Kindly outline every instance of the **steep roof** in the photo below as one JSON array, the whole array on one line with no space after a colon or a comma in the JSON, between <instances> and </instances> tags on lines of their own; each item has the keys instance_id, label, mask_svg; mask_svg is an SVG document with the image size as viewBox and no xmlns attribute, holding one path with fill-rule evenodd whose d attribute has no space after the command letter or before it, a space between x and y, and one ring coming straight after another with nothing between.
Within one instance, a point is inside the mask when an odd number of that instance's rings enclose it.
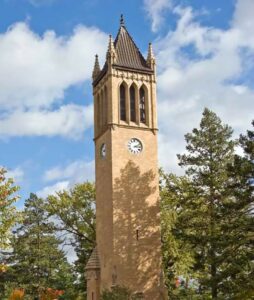
<instances>
[{"instance_id":1,"label":"steep roof","mask_svg":"<svg viewBox=\"0 0 254 300\"><path fill-rule=\"evenodd\" d=\"M116 53L116 59L114 63L113 67L127 69L151 74L153 71L148 65L145 59L136 45L134 41L129 33L126 28L124 23L123 16L121 16L120 27L116 38L114 42L114 46ZM102 69L98 75L94 80L94 85L96 85L103 77L107 72L108 68L107 60Z\"/></svg>"},{"instance_id":2,"label":"steep roof","mask_svg":"<svg viewBox=\"0 0 254 300\"><path fill-rule=\"evenodd\" d=\"M124 24L121 24L116 38L114 44L116 51L117 56L116 57L115 65L117 66L134 69L136 70L151 71L146 62L146 61L141 53L130 35L127 30Z\"/></svg>"},{"instance_id":3,"label":"steep roof","mask_svg":"<svg viewBox=\"0 0 254 300\"><path fill-rule=\"evenodd\" d=\"M97 247L95 247L89 259L85 268L86 270L93 269L93 270L96 269L100 269L100 264L99 255L97 249Z\"/></svg>"}]
</instances>

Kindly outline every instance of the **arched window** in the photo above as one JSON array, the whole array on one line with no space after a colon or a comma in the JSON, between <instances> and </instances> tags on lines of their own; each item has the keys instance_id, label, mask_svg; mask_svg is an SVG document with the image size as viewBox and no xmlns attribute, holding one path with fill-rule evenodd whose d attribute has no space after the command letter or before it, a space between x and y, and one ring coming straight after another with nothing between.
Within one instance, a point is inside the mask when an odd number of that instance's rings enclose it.
<instances>
[{"instance_id":1,"label":"arched window","mask_svg":"<svg viewBox=\"0 0 254 300\"><path fill-rule=\"evenodd\" d=\"M100 120L101 126L103 129L104 123L104 111L105 109L104 104L104 99L105 101L104 96L103 89L100 94Z\"/></svg>"},{"instance_id":2,"label":"arched window","mask_svg":"<svg viewBox=\"0 0 254 300\"><path fill-rule=\"evenodd\" d=\"M105 85L104 92L104 124L105 126L108 122L108 97L107 88Z\"/></svg>"},{"instance_id":3,"label":"arched window","mask_svg":"<svg viewBox=\"0 0 254 300\"><path fill-rule=\"evenodd\" d=\"M146 109L145 105L146 107L145 98L145 91L143 87L141 87L139 93L140 101L139 105L140 111L140 122L145 123L146 123Z\"/></svg>"},{"instance_id":4,"label":"arched window","mask_svg":"<svg viewBox=\"0 0 254 300\"><path fill-rule=\"evenodd\" d=\"M136 122L136 104L135 91L135 87L132 85L130 88L130 117L132 122Z\"/></svg>"},{"instance_id":5,"label":"arched window","mask_svg":"<svg viewBox=\"0 0 254 300\"><path fill-rule=\"evenodd\" d=\"M97 126L98 130L100 130L101 124L101 102L100 95L98 95L97 98Z\"/></svg>"},{"instance_id":6,"label":"arched window","mask_svg":"<svg viewBox=\"0 0 254 300\"><path fill-rule=\"evenodd\" d=\"M124 84L121 84L120 89L120 119L124 121L126 121L126 90Z\"/></svg>"}]
</instances>

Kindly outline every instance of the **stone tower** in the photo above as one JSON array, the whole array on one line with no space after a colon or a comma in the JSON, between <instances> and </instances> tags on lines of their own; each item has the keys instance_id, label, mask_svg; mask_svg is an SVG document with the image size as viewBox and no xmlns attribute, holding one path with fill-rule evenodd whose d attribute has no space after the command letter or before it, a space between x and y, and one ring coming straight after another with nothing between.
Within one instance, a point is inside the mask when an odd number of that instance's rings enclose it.
<instances>
[{"instance_id":1,"label":"stone tower","mask_svg":"<svg viewBox=\"0 0 254 300\"><path fill-rule=\"evenodd\" d=\"M93 73L95 151L96 159L96 221L97 245L86 267L88 290L88 300L99 300L99 293L116 286L123 286L140 295L141 299L154 300L166 299L165 294L161 262L161 246L159 201L157 150L157 136L156 81L155 59L153 53L151 44L149 44L147 60L143 57L126 28L121 16L120 28L114 41L110 35L105 64L101 70L97 55Z\"/></svg>"}]
</instances>

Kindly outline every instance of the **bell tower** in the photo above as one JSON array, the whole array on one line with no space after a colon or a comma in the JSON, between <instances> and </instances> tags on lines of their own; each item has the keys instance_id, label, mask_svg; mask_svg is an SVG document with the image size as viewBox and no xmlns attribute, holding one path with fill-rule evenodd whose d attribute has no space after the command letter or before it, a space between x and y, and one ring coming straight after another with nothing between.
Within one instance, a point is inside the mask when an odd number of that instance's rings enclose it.
<instances>
[{"instance_id":1,"label":"bell tower","mask_svg":"<svg viewBox=\"0 0 254 300\"><path fill-rule=\"evenodd\" d=\"M101 70L97 54L96 56L93 74L95 159L96 167L96 224L97 246L86 267L88 290L88 300L99 300L99 293L116 286L124 286L140 296L140 299L153 300L159 300L166 299L163 278L161 260L161 247L158 176L157 149L157 124L156 77L155 60L151 44L149 44L147 60L143 57L127 30L122 16L117 36L115 40L110 35L105 64Z\"/></svg>"}]
</instances>

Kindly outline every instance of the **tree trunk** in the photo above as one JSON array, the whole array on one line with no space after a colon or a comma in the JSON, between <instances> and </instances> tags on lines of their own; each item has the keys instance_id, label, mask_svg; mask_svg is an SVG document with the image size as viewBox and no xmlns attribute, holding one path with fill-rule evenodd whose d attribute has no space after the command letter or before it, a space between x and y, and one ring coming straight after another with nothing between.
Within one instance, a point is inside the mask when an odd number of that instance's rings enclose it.
<instances>
[{"instance_id":1,"label":"tree trunk","mask_svg":"<svg viewBox=\"0 0 254 300\"><path fill-rule=\"evenodd\" d=\"M212 263L211 268L212 285L212 299L217 299L217 282L215 281L217 270L215 263ZM213 249L212 251L212 256L213 260L215 258Z\"/></svg>"}]
</instances>

